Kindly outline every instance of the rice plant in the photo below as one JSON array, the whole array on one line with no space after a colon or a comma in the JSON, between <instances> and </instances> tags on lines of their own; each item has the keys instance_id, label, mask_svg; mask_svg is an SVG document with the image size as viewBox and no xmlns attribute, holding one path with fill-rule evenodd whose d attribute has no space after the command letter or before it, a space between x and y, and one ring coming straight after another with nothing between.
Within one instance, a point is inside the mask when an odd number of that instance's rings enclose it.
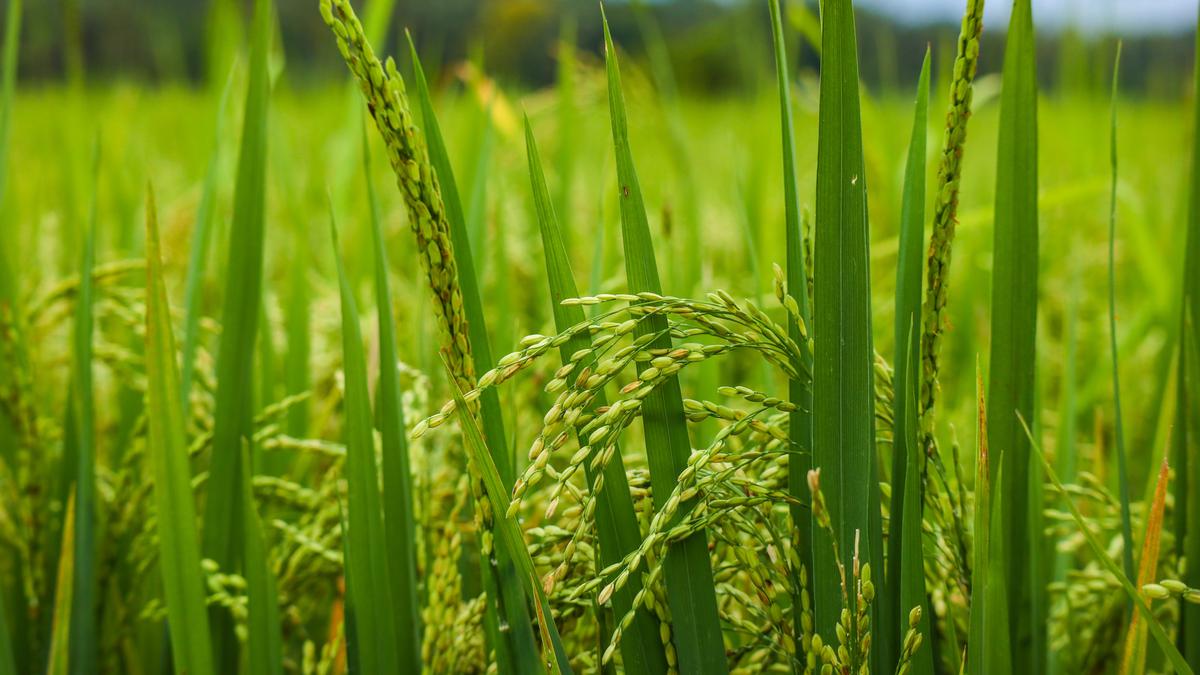
<instances>
[{"instance_id":1,"label":"rice plant","mask_svg":"<svg viewBox=\"0 0 1200 675\"><path fill-rule=\"evenodd\" d=\"M679 87L666 31L640 2L627 9L647 47L647 66L621 44L613 5L562 22L553 92L501 86L476 56L451 86L418 32L387 57L392 3L318 0L307 9L341 70L333 93L290 86L276 3L255 0L244 49L188 118L214 131L184 172L140 166L136 189L126 186L127 127L100 126L90 153L63 153L53 170L72 197L47 216L32 142L46 107L84 117L96 103L83 88L42 100L15 85L23 5L10 0L5 18L0 117L0 549L0 673L763 673L1192 673L1199 666L1200 418L1200 144L1146 143L1181 127L1200 138L1200 116L1137 101L1121 89L1119 45L1109 89L1075 108L1044 94L1033 1L1014 0L999 60L981 49L984 0L964 0L958 38L914 55L913 88L878 95L863 83L863 16L850 0L823 0L818 17L801 3L754 0L775 87L733 109L689 98ZM1169 245L1146 212L1177 194L1187 213ZM731 138L747 171L702 161ZM797 69L795 39L819 54L819 71ZM1106 180L1056 183L1083 164ZM1153 170L1167 163L1188 178L1160 185ZM1096 105L1108 112L1099 134L1086 121ZM1108 150L1096 167L1085 164L1092 145ZM1155 152L1128 153L1128 134Z\"/></svg>"}]
</instances>

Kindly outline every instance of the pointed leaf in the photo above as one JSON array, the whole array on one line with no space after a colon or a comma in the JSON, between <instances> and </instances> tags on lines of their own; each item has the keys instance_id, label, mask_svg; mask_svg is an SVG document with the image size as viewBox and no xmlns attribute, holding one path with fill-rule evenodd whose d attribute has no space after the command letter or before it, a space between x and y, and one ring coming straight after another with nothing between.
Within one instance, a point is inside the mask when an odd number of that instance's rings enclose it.
<instances>
[{"instance_id":1,"label":"pointed leaf","mask_svg":"<svg viewBox=\"0 0 1200 675\"><path fill-rule=\"evenodd\" d=\"M152 469L159 551L159 564L166 600L172 657L177 675L209 675L214 672L207 609L190 466L185 433L175 346L162 270L156 209L152 190L148 190L146 210L146 260L147 266L145 347L147 388L146 396L147 452Z\"/></svg>"},{"instance_id":2,"label":"pointed leaf","mask_svg":"<svg viewBox=\"0 0 1200 675\"><path fill-rule=\"evenodd\" d=\"M581 306L562 304L563 300L578 296L573 274L554 208L550 198L532 129L527 117L525 121L526 147L533 194L543 248L556 329L561 332L586 320ZM624 556L639 547L641 535L619 446L603 469L603 488L596 496L595 522L599 545L599 563L603 568L620 562ZM633 622L622 633L620 645L624 670L630 673L663 673L667 666L657 623L646 609L642 608L635 614ZM642 586L640 578L631 578L628 583L612 595L613 612L618 617L625 616ZM579 333L560 347L561 360L565 365L578 350L588 348L591 341ZM597 478L591 456L583 461L588 483L594 486ZM597 393L595 407L607 406L603 391ZM586 438L580 437L580 447L587 445Z\"/></svg>"},{"instance_id":3,"label":"pointed leaf","mask_svg":"<svg viewBox=\"0 0 1200 675\"><path fill-rule=\"evenodd\" d=\"M356 304L339 251L331 207L331 224L341 300L345 409L346 460L348 540L346 565L349 570L349 596L355 611L355 625L362 668L369 673L399 672L394 612L376 464L374 436L364 353Z\"/></svg>"},{"instance_id":4,"label":"pointed leaf","mask_svg":"<svg viewBox=\"0 0 1200 675\"><path fill-rule=\"evenodd\" d=\"M722 633L717 611L715 590L705 531L701 531L669 547L663 563L668 603L673 617L673 635L680 671L690 673L725 673L727 669ZM605 19L604 24L610 118L616 158L627 283L631 292L662 292L642 194L632 156L616 52ZM643 409L643 424L654 506L660 510L677 484L677 477L686 468L691 449L678 379L672 376L646 397ZM638 323L636 336L664 332L667 324L665 316L654 315ZM649 345L656 348L671 348L670 336L663 334ZM693 502L681 506L678 518L684 517L692 508Z\"/></svg>"}]
</instances>

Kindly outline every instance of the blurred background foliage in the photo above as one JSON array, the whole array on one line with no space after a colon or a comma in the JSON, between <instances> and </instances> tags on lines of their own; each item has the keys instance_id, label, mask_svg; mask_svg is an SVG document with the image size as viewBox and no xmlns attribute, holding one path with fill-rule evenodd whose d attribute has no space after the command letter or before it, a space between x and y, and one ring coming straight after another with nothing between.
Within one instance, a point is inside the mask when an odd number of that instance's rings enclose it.
<instances>
[{"instance_id":1,"label":"blurred background foliage","mask_svg":"<svg viewBox=\"0 0 1200 675\"><path fill-rule=\"evenodd\" d=\"M228 71L226 44L240 44L251 3L247 0L45 0L27 4L20 59L22 82L135 80L141 83L187 82L196 85L223 78ZM488 74L506 86L532 88L554 83L556 46L564 25L577 26L577 40L586 58L598 59L602 41L597 0L399 0L390 28L389 45L410 29L431 71L468 59L486 64ZM639 12L648 12L662 29L681 89L701 93L753 92L763 85L771 57L765 3L754 0L611 0L607 6L615 40L636 60L646 60L644 34L639 28ZM935 71L949 69L957 24L951 20L931 25L897 20L904 10L888 13L858 9L862 76L868 86L880 90L913 83L925 45L934 36ZM1123 78L1127 92L1167 98L1183 96L1190 55L1190 23L1182 22L1177 31L1124 35ZM1040 29L1039 74L1045 87L1058 89L1092 87L1101 91L1110 78L1112 35L1066 27ZM277 27L288 61L287 76L293 86L312 86L341 75L341 65L312 0L279 2ZM810 36L817 36L816 3L810 0L788 2L796 72L815 72L818 56ZM999 68L1003 25L994 25L984 30L982 67L985 74ZM729 36L736 34L737 58L728 58Z\"/></svg>"}]
</instances>

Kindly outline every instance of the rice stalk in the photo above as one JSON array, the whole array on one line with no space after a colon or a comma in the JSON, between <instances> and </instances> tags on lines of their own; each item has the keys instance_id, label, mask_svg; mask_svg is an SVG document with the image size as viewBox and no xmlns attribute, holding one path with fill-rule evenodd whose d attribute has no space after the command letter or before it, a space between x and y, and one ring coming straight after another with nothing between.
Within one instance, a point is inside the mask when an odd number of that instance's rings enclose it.
<instances>
[{"instance_id":1,"label":"rice stalk","mask_svg":"<svg viewBox=\"0 0 1200 675\"><path fill-rule=\"evenodd\" d=\"M444 355L456 388L467 392L475 386L476 361L490 362L483 321L472 321L468 313L481 311L477 287L473 293L465 287L475 279L461 206L418 62L414 62L430 147L414 123L401 78L392 59L387 60L386 67L377 59L350 4L345 0L322 0L320 12L334 34L344 59L358 81L385 145L404 199L442 334ZM482 536L483 577L489 597L488 628L503 673L530 667L537 659L527 606L520 600L519 585L511 558L516 552L491 549L494 537ZM502 477L506 482L511 478L499 405L493 393L472 405L473 410L482 407L483 422ZM476 512L481 534L491 529L493 513L475 467L472 489L478 501ZM501 615L509 627L502 641L499 629ZM459 248L462 260L455 255Z\"/></svg>"},{"instance_id":2,"label":"rice stalk","mask_svg":"<svg viewBox=\"0 0 1200 675\"><path fill-rule=\"evenodd\" d=\"M448 153L433 106L421 63L410 35L406 34L413 67L416 98L421 111L428 148L428 158L444 202L451 243L450 253L456 262L457 282L461 290L468 339L467 350L472 359L473 373L485 369L492 363L490 343L471 245L468 227ZM518 572L513 559L517 552L506 550L506 540L498 540L499 548L494 551L484 549L481 559L486 592L494 601L486 614L487 626L497 650L497 658L507 662L511 657L513 664L509 668L519 672L528 670L536 657L531 625L533 620L526 605L521 601L520 584L516 578ZM500 477L506 486L512 486L514 460L507 447L508 440L497 394L494 390L485 392L476 403L481 424ZM473 488L476 499L487 499L486 492L478 478ZM490 527L491 515L483 508L484 527ZM508 631L502 630L502 622L507 622Z\"/></svg>"}]
</instances>

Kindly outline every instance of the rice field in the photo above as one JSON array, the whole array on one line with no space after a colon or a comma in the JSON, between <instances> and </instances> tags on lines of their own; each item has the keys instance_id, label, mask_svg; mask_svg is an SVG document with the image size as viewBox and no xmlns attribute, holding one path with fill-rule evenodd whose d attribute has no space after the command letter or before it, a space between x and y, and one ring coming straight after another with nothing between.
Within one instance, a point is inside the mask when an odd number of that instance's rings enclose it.
<instances>
[{"instance_id":1,"label":"rice field","mask_svg":"<svg viewBox=\"0 0 1200 675\"><path fill-rule=\"evenodd\" d=\"M774 57L754 89L718 96L680 90L657 26L643 22L648 58L636 58L607 32L602 53L576 48L569 25L555 54L556 84L540 90L501 84L476 61L425 71L411 40L384 41L392 2L311 1L345 67L338 81L291 82L271 0L256 0L226 78L204 85L16 84L21 1L7 2L0 83L0 675L11 673L871 673L1193 673L1200 657L1200 515L1200 207L1198 70L1159 74L1174 87L1166 97L1133 91L1121 81L1119 44L1101 43L1112 86L1046 87L1036 48L1037 3L1014 0L1000 61L979 53L983 0L963 0L962 33L894 87L862 86L852 0L825 0L813 32L798 31L800 4L761 0ZM806 38L821 55L820 71L795 68L795 48Z\"/></svg>"}]
</instances>

